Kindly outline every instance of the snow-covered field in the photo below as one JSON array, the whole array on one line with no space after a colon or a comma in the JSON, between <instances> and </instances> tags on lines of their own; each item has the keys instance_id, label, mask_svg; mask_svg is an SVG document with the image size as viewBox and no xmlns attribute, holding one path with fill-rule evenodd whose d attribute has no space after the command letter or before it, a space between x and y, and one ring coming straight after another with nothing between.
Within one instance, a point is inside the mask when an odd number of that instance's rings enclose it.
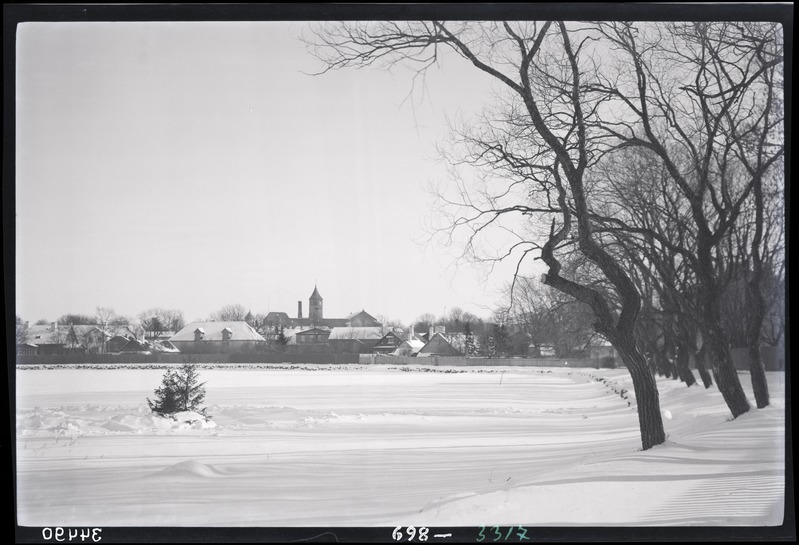
<instances>
[{"instance_id":1,"label":"snow-covered field","mask_svg":"<svg viewBox=\"0 0 799 545\"><path fill-rule=\"evenodd\" d=\"M163 369L126 366L65 366L55 369L17 367L16 439L18 523L23 526L345 526L612 525L738 525L771 526L782 524L785 474L785 386L783 373L769 373L773 405L732 420L717 389L687 388L677 381L658 379L668 442L642 452L631 382L625 370L518 368L441 368L369 366L230 366L200 367L200 379L207 382L208 424L169 421L150 414L145 400L160 383ZM751 401L749 375L740 374Z\"/></svg>"}]
</instances>

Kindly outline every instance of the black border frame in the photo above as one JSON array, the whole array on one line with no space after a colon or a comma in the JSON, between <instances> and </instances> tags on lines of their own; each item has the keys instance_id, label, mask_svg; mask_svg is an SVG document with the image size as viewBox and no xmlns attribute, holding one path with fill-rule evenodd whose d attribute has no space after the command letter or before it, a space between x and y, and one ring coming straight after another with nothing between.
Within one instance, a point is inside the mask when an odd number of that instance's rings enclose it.
<instances>
[{"instance_id":1,"label":"black border frame","mask_svg":"<svg viewBox=\"0 0 799 545\"><path fill-rule=\"evenodd\" d=\"M9 418L3 420L3 431L12 446L2 451L11 473L5 483L10 484L7 505L14 505L15 543L45 543L41 528L19 527L16 520L14 415L15 399L13 328L15 300L15 74L17 25L24 22L163 21L292 21L399 19L449 19L472 20L506 19L633 20L767 20L783 23L786 49L786 201L789 196L791 155L790 147L793 25L793 3L730 4L606 3L438 4L273 4L3 4L4 115L3 130L3 248L5 343L8 366ZM782 527L549 527L527 526L530 542L725 541L796 541L794 503L791 410L791 375L789 362L786 368L786 472L785 517ZM318 528L314 527L217 528L179 527L103 527L100 543L248 543L301 542L398 543L392 537L393 528L359 527ZM427 543L477 543L480 526L450 528L432 527L428 535L450 533L452 538L435 540L431 538ZM789 356L790 330L789 303L786 309L786 362ZM786 264L788 261L789 209L786 205Z\"/></svg>"}]
</instances>

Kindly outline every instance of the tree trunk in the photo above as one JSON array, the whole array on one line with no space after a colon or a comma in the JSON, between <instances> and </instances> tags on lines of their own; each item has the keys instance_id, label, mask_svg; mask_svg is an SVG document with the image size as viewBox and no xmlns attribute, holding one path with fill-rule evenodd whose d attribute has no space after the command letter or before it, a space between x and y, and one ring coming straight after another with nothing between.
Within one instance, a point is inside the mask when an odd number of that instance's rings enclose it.
<instances>
[{"instance_id":1,"label":"tree trunk","mask_svg":"<svg viewBox=\"0 0 799 545\"><path fill-rule=\"evenodd\" d=\"M700 280L700 295L699 300L702 305L702 323L703 347L707 346L707 354L709 358L717 386L734 418L749 411L750 407L745 395L732 359L729 345L721 325L720 310L721 292L712 273L713 269L711 265L707 265L697 270L697 275ZM712 264L709 246L700 235L698 242L700 249L699 254L703 263Z\"/></svg>"},{"instance_id":2,"label":"tree trunk","mask_svg":"<svg viewBox=\"0 0 799 545\"><path fill-rule=\"evenodd\" d=\"M632 334L628 335L618 332L611 341L631 375L635 393L643 451L665 442L665 433L659 403L659 395L656 382L644 357L638 349Z\"/></svg>"},{"instance_id":3,"label":"tree trunk","mask_svg":"<svg viewBox=\"0 0 799 545\"><path fill-rule=\"evenodd\" d=\"M749 411L750 407L740 383L737 372L734 367L729 347L720 329L708 331L704 341L708 344L708 354L711 359L711 364L716 383L734 419Z\"/></svg>"},{"instance_id":4,"label":"tree trunk","mask_svg":"<svg viewBox=\"0 0 799 545\"><path fill-rule=\"evenodd\" d=\"M700 376L702 380L703 384L706 389L710 388L713 384L712 376L708 371L705 365L706 347L704 346L695 352L695 365Z\"/></svg>"},{"instance_id":5,"label":"tree trunk","mask_svg":"<svg viewBox=\"0 0 799 545\"><path fill-rule=\"evenodd\" d=\"M761 334L765 313L765 303L761 287L763 276L763 257L761 251L761 246L763 242L764 212L762 173L754 177L753 193L755 198L756 226L754 237L752 243L752 261L753 269L747 285L747 294L751 304L752 312L748 334L750 374L757 407L762 408L769 405L769 394L764 365L761 356Z\"/></svg>"},{"instance_id":6,"label":"tree trunk","mask_svg":"<svg viewBox=\"0 0 799 545\"><path fill-rule=\"evenodd\" d=\"M761 333L765 312L765 304L759 283L762 276L762 266L756 259L755 270L747 286L747 293L752 309L750 318L748 335L750 376L755 397L757 408L763 408L769 405L770 399L764 364L762 360L761 349Z\"/></svg>"},{"instance_id":7,"label":"tree trunk","mask_svg":"<svg viewBox=\"0 0 799 545\"><path fill-rule=\"evenodd\" d=\"M675 344L676 348L675 359L676 368L680 378L689 387L696 384L696 379L690 368L690 353L692 346L691 332L686 327L684 322L680 322L675 331Z\"/></svg>"},{"instance_id":8,"label":"tree trunk","mask_svg":"<svg viewBox=\"0 0 799 545\"><path fill-rule=\"evenodd\" d=\"M658 371L656 361L654 357L650 355L648 362L650 373L653 377L657 376L659 374Z\"/></svg>"},{"instance_id":9,"label":"tree trunk","mask_svg":"<svg viewBox=\"0 0 799 545\"><path fill-rule=\"evenodd\" d=\"M689 387L696 383L696 380L689 366L689 354L687 349L681 346L677 352L675 359L677 371L681 380Z\"/></svg>"},{"instance_id":10,"label":"tree trunk","mask_svg":"<svg viewBox=\"0 0 799 545\"><path fill-rule=\"evenodd\" d=\"M770 399L764 364L761 355L761 344L759 338L754 343L750 344L749 351L749 359L751 378L754 393L756 402L757 408L763 408L769 405Z\"/></svg>"},{"instance_id":11,"label":"tree trunk","mask_svg":"<svg viewBox=\"0 0 799 545\"><path fill-rule=\"evenodd\" d=\"M675 353L673 341L671 335L671 324L669 319L664 325L664 360L668 370L667 376L675 381L679 378L675 364L674 353Z\"/></svg>"},{"instance_id":12,"label":"tree trunk","mask_svg":"<svg viewBox=\"0 0 799 545\"><path fill-rule=\"evenodd\" d=\"M666 369L664 365L663 360L662 349L656 346L652 354L653 367L657 375L661 377L666 376Z\"/></svg>"}]
</instances>

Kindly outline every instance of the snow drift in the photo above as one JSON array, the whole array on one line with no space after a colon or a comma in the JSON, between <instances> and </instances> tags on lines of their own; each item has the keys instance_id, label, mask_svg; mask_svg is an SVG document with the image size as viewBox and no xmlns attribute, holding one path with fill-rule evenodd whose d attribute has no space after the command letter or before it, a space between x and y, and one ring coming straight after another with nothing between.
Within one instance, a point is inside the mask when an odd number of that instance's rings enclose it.
<instances>
[{"instance_id":1,"label":"snow drift","mask_svg":"<svg viewBox=\"0 0 799 545\"><path fill-rule=\"evenodd\" d=\"M164 374L157 366L63 366L57 369L18 367L16 426L18 523L25 526L332 526L623 525L778 525L782 523L785 479L784 374L770 373L773 405L732 420L718 390L658 379L668 442L642 452L630 376L623 370L515 368L446 368L366 366L200 366L201 379L207 383L207 419L198 413L179 414L173 419L152 415L145 402ZM751 398L748 375L741 376Z\"/></svg>"}]
</instances>

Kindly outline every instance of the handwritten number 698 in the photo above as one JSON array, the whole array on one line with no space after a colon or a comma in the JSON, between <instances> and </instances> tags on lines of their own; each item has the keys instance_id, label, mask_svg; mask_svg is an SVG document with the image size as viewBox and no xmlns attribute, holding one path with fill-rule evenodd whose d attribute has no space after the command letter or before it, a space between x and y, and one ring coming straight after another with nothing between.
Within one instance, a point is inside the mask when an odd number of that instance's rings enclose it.
<instances>
[{"instance_id":1,"label":"handwritten number 698","mask_svg":"<svg viewBox=\"0 0 799 545\"><path fill-rule=\"evenodd\" d=\"M398 526L393 530L392 534L392 538L396 541L402 541L405 536L402 531L402 527ZM420 527L418 531L418 541L427 541L429 529L425 527ZM413 541L417 535L417 531L415 527L407 527L406 530L408 541Z\"/></svg>"}]
</instances>

